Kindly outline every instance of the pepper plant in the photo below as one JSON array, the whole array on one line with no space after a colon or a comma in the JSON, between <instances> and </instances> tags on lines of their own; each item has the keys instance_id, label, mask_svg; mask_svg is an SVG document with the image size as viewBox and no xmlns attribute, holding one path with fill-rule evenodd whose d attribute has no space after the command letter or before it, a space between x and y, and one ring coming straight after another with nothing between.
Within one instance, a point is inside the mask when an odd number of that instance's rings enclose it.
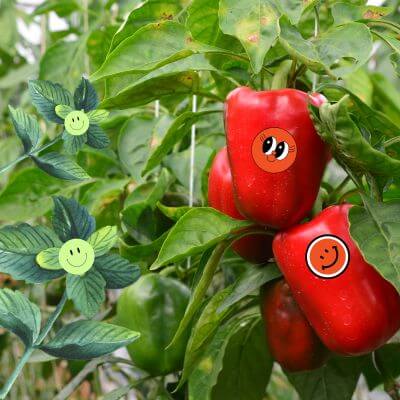
<instances>
[{"instance_id":1,"label":"pepper plant","mask_svg":"<svg viewBox=\"0 0 400 400\"><path fill-rule=\"evenodd\" d=\"M0 271L13 277L18 290L0 289L0 325L19 336L26 348L14 371L0 372L5 385L2 394L22 398L27 391L32 398L72 398L78 388L95 398L116 399L132 395L142 399L238 400L293 399L350 400L355 391L383 391L393 399L399 399L400 349L398 330L400 171L399 5L391 0L374 7L364 1L202 0L147 0L143 2L94 0L90 1L44 1L25 19L46 24L47 16L55 12L66 24L65 32L44 31L43 54L31 65L14 43L19 38L15 21L22 6L13 1L0 2L0 29L11 33L0 37L0 185ZM324 261L330 255L327 247L313 260L321 236L328 239L341 264L329 278ZM29 369L23 367L31 357L37 377L46 366L49 385L29 384ZM55 292L59 304L41 328L41 317ZM130 359L103 355L127 344ZM6 334L6 347L0 354L3 365L7 366L12 339ZM41 312L31 299L36 299L33 289L42 288ZM61 359L93 359L85 364L61 363ZM60 369L70 374L61 384L55 379ZM128 286L122 294L108 290ZM243 260L247 259L263 261L258 266Z\"/></svg>"}]
</instances>

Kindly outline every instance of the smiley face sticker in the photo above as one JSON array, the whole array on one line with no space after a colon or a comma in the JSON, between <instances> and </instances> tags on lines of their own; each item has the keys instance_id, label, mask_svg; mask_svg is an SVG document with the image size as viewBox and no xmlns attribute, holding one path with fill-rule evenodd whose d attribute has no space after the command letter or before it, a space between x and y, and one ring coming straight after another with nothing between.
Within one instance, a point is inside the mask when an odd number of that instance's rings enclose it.
<instances>
[{"instance_id":1,"label":"smiley face sticker","mask_svg":"<svg viewBox=\"0 0 400 400\"><path fill-rule=\"evenodd\" d=\"M84 111L71 111L65 118L64 123L66 131L70 134L74 136L78 136L82 135L87 132L90 122L88 117Z\"/></svg>"},{"instance_id":2,"label":"smiley face sticker","mask_svg":"<svg viewBox=\"0 0 400 400\"><path fill-rule=\"evenodd\" d=\"M306 255L306 263L311 272L317 276L323 278L334 278L342 274L348 266L350 260L350 256L348 248L345 242L338 237L331 235L323 235L316 238L308 245Z\"/></svg>"},{"instance_id":3,"label":"smiley face sticker","mask_svg":"<svg viewBox=\"0 0 400 400\"><path fill-rule=\"evenodd\" d=\"M94 250L91 244L84 240L80 239L71 239L64 244L61 248L59 252L59 262L62 268L68 272L75 275L82 275L90 269L93 265L95 259L95 255Z\"/></svg>"},{"instance_id":4,"label":"smiley face sticker","mask_svg":"<svg viewBox=\"0 0 400 400\"><path fill-rule=\"evenodd\" d=\"M252 146L252 152L253 158L257 165L266 172L275 173L282 172L288 169L295 161L297 153L297 147L294 137L286 130L279 128L268 128L257 135L254 140Z\"/></svg>"}]
</instances>

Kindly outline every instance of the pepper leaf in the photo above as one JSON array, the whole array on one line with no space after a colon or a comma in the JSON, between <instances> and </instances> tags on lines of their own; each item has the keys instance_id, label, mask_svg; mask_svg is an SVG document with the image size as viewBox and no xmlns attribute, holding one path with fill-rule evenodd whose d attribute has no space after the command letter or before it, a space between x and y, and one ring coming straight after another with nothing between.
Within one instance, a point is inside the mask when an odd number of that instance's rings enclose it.
<instances>
[{"instance_id":1,"label":"pepper leaf","mask_svg":"<svg viewBox=\"0 0 400 400\"><path fill-rule=\"evenodd\" d=\"M393 158L382 151L376 149L369 143L353 120L347 108L349 96L347 94L338 102L334 104L324 103L318 110L313 107L313 118L318 132L324 141L330 144L333 153L340 163L346 165L357 173L371 173L372 175L389 176L400 176L400 161Z\"/></svg>"},{"instance_id":2,"label":"pepper leaf","mask_svg":"<svg viewBox=\"0 0 400 400\"><path fill-rule=\"evenodd\" d=\"M279 14L271 1L265 0L248 0L244 2L240 0L220 0L219 11L219 19L221 30L225 33L237 37L240 41L248 54L254 73L259 73L263 66L263 62L266 54L278 37L278 31L277 22Z\"/></svg>"},{"instance_id":3,"label":"pepper leaf","mask_svg":"<svg viewBox=\"0 0 400 400\"><path fill-rule=\"evenodd\" d=\"M157 269L166 264L182 260L189 256L198 254L211 247L229 236L235 231L252 225L250 221L235 220L219 212L212 208L202 207L198 207L187 212L173 227L169 232L156 260L151 267L152 270Z\"/></svg>"},{"instance_id":4,"label":"pepper leaf","mask_svg":"<svg viewBox=\"0 0 400 400\"><path fill-rule=\"evenodd\" d=\"M105 299L105 292L106 282L101 273L94 268L92 268L84 276L68 274L66 280L67 294L69 299L73 300L76 308L84 315L89 318L93 317L99 310L101 305Z\"/></svg>"},{"instance_id":5,"label":"pepper leaf","mask_svg":"<svg viewBox=\"0 0 400 400\"><path fill-rule=\"evenodd\" d=\"M83 76L81 81L74 93L74 102L76 110L84 110L86 113L97 108L99 103L98 97L96 92L92 84L85 78Z\"/></svg>"},{"instance_id":6,"label":"pepper leaf","mask_svg":"<svg viewBox=\"0 0 400 400\"><path fill-rule=\"evenodd\" d=\"M38 265L42 268L50 270L57 270L62 268L60 264L59 263L59 254L60 248L56 247L54 247L41 251L36 257L36 261Z\"/></svg>"},{"instance_id":7,"label":"pepper leaf","mask_svg":"<svg viewBox=\"0 0 400 400\"><path fill-rule=\"evenodd\" d=\"M28 153L36 148L40 138L40 130L39 125L37 119L33 116L26 114L23 110L19 109L15 109L9 105L9 109L11 117L16 133L22 142L24 147L25 153Z\"/></svg>"},{"instance_id":8,"label":"pepper leaf","mask_svg":"<svg viewBox=\"0 0 400 400\"><path fill-rule=\"evenodd\" d=\"M53 228L63 242L65 242L71 239L76 238L87 240L94 231L96 226L94 217L91 216L86 208L81 205L75 200L59 196L55 196L53 199L55 204L53 219Z\"/></svg>"},{"instance_id":9,"label":"pepper leaf","mask_svg":"<svg viewBox=\"0 0 400 400\"><path fill-rule=\"evenodd\" d=\"M53 83L49 81L37 80L31 80L29 83L29 91L34 105L40 114L46 119L59 124L63 124L63 120L56 113L55 109L58 104L72 106L73 104L71 94L65 89L61 85Z\"/></svg>"},{"instance_id":10,"label":"pepper leaf","mask_svg":"<svg viewBox=\"0 0 400 400\"><path fill-rule=\"evenodd\" d=\"M97 271L99 271L105 280L107 289L116 289L123 288L132 284L140 277L140 268L137 266L132 264L127 260L116 254L109 254L95 258L95 267Z\"/></svg>"},{"instance_id":11,"label":"pepper leaf","mask_svg":"<svg viewBox=\"0 0 400 400\"><path fill-rule=\"evenodd\" d=\"M139 338L140 334L125 328L103 322L83 320L74 322L65 326L58 331L53 339L45 345L41 345L40 349L53 356L68 359L84 360L98 357L112 352L131 343Z\"/></svg>"},{"instance_id":12,"label":"pepper leaf","mask_svg":"<svg viewBox=\"0 0 400 400\"><path fill-rule=\"evenodd\" d=\"M31 346L34 343L38 336L40 331L41 315L39 308L19 292L8 289L0 289L0 326L11 331L19 337L27 347Z\"/></svg>"},{"instance_id":13,"label":"pepper leaf","mask_svg":"<svg viewBox=\"0 0 400 400\"><path fill-rule=\"evenodd\" d=\"M106 226L95 232L88 238L88 242L91 244L94 249L96 256L101 256L109 252L115 244L118 239L118 231L116 226Z\"/></svg>"},{"instance_id":14,"label":"pepper leaf","mask_svg":"<svg viewBox=\"0 0 400 400\"><path fill-rule=\"evenodd\" d=\"M45 227L39 226L33 227L27 224L21 224L13 226L6 226L0 229L0 272L7 273L17 280L23 280L29 283L39 283L60 277L64 274L64 271L51 271L40 268L36 263L36 255L46 249L53 247L58 247L62 244L53 231Z\"/></svg>"},{"instance_id":15,"label":"pepper leaf","mask_svg":"<svg viewBox=\"0 0 400 400\"><path fill-rule=\"evenodd\" d=\"M395 286L400 293L400 246L399 242L400 234L400 202L397 200L381 203L376 202L370 199L364 198L368 208L353 206L349 211L350 233L367 262L374 266L381 275Z\"/></svg>"},{"instance_id":16,"label":"pepper leaf","mask_svg":"<svg viewBox=\"0 0 400 400\"><path fill-rule=\"evenodd\" d=\"M68 157L64 155L55 152L51 152L40 156L30 156L37 166L48 174L57 178L65 180L74 181L80 181L85 180L90 178L90 177L85 170L81 168L78 164Z\"/></svg>"}]
</instances>

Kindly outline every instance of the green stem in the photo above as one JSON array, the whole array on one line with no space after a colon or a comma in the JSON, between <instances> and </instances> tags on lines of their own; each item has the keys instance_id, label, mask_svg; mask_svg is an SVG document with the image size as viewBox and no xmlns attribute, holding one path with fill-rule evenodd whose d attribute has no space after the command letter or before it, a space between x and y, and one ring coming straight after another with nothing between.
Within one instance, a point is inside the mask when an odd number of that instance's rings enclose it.
<instances>
[{"instance_id":1,"label":"green stem","mask_svg":"<svg viewBox=\"0 0 400 400\"><path fill-rule=\"evenodd\" d=\"M382 356L379 351L380 350L376 350L373 354L373 358L375 362L375 365L381 375L383 379L384 385L384 389L389 396L394 400L400 400L400 394L399 385L394 378L390 371L386 368L384 360L383 361Z\"/></svg>"},{"instance_id":2,"label":"green stem","mask_svg":"<svg viewBox=\"0 0 400 400\"><path fill-rule=\"evenodd\" d=\"M54 139L45 145L44 145L37 149L32 152L24 154L19 157L18 158L0 169L0 174L4 173L5 172L24 160L28 158L33 155L37 154L52 146L54 144L61 140L61 136L58 136L58 137Z\"/></svg>"},{"instance_id":3,"label":"green stem","mask_svg":"<svg viewBox=\"0 0 400 400\"><path fill-rule=\"evenodd\" d=\"M24 353L18 362L13 372L8 379L3 387L0 392L0 399L5 399L22 370L25 365L28 361L33 352L38 345L40 345L49 332L55 322L59 316L66 302L67 298L66 292L64 292L62 298L57 306L55 310L50 316L45 325L42 329L37 339L34 344L26 348Z\"/></svg>"},{"instance_id":4,"label":"green stem","mask_svg":"<svg viewBox=\"0 0 400 400\"><path fill-rule=\"evenodd\" d=\"M394 137L390 139L389 139L383 143L384 148L385 147L388 147L399 142L400 142L400 136L395 136L397 137Z\"/></svg>"},{"instance_id":5,"label":"green stem","mask_svg":"<svg viewBox=\"0 0 400 400\"><path fill-rule=\"evenodd\" d=\"M351 179L350 176L346 176L342 182L331 192L328 199L328 203L337 195L341 193L341 192L345 187Z\"/></svg>"}]
</instances>

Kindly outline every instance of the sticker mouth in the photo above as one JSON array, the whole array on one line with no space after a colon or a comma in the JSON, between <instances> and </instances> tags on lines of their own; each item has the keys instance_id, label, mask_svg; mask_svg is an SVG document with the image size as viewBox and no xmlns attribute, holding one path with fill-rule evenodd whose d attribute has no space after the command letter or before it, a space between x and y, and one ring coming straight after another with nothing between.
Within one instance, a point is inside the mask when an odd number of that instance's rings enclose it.
<instances>
[{"instance_id":1,"label":"sticker mouth","mask_svg":"<svg viewBox=\"0 0 400 400\"><path fill-rule=\"evenodd\" d=\"M79 265L75 265L70 262L68 258L67 260L68 264L69 264L73 267L75 268L79 268L83 266L86 263L88 255L87 257L87 252L85 255L85 258L83 262Z\"/></svg>"},{"instance_id":2,"label":"sticker mouth","mask_svg":"<svg viewBox=\"0 0 400 400\"><path fill-rule=\"evenodd\" d=\"M339 256L339 254L338 249L336 245L335 245L331 248L335 250L335 257L334 261L327 265L322 265L322 268L323 270L328 269L335 265L338 260Z\"/></svg>"},{"instance_id":3,"label":"sticker mouth","mask_svg":"<svg viewBox=\"0 0 400 400\"><path fill-rule=\"evenodd\" d=\"M75 131L81 130L84 126L84 122L83 122L80 127L77 128L77 127L71 125L70 128Z\"/></svg>"}]
</instances>

